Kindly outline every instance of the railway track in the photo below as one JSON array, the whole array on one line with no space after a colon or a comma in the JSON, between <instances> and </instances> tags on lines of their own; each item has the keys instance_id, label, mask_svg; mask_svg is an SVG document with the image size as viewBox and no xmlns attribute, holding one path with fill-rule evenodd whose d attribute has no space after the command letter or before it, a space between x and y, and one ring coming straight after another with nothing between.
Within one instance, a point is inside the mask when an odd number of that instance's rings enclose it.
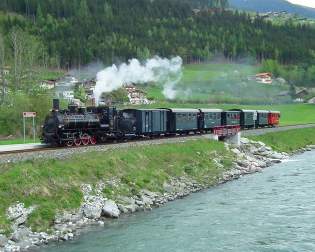
<instances>
[{"instance_id":1,"label":"railway track","mask_svg":"<svg viewBox=\"0 0 315 252\"><path fill-rule=\"evenodd\" d=\"M11 145L0 146L0 163L6 162L7 160L11 160L16 155L20 157L19 160L29 159L28 156L36 158L37 152L39 157L44 157L46 153L50 156L49 153L57 154L57 156L65 156L64 153L69 153L95 151L106 150L135 145L135 146L165 143L179 142L194 139L199 139L210 138L214 136L210 134L202 134L204 135L195 134L193 135L179 136L166 137L153 139L148 138L131 140L127 142L115 142L96 145L92 146L68 147L52 147L48 145L42 144ZM281 126L276 128L267 128L247 130L242 131L242 136L250 136L266 134L266 133L284 131L292 129L312 128L315 127L315 124L304 124L302 125Z\"/></svg>"}]
</instances>

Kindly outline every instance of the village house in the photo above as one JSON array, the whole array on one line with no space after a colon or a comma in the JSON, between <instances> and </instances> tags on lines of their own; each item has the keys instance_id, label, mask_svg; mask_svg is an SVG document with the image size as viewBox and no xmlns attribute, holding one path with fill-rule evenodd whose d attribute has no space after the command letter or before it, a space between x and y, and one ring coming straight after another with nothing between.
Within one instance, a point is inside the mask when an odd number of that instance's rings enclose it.
<instances>
[{"instance_id":1,"label":"village house","mask_svg":"<svg viewBox=\"0 0 315 252\"><path fill-rule=\"evenodd\" d=\"M257 83L266 84L272 84L273 82L272 78L272 74L270 73L258 73L257 75L256 73L255 79L256 77L256 81Z\"/></svg>"},{"instance_id":2,"label":"village house","mask_svg":"<svg viewBox=\"0 0 315 252\"><path fill-rule=\"evenodd\" d=\"M309 94L308 90L306 88L302 88L302 89L296 91L295 96L296 99L299 99L304 100Z\"/></svg>"},{"instance_id":3,"label":"village house","mask_svg":"<svg viewBox=\"0 0 315 252\"><path fill-rule=\"evenodd\" d=\"M146 104L150 104L150 102L147 98L146 96L146 92L143 91L137 88L133 85L126 85L125 88L126 92L127 91L130 104L137 105Z\"/></svg>"}]
</instances>

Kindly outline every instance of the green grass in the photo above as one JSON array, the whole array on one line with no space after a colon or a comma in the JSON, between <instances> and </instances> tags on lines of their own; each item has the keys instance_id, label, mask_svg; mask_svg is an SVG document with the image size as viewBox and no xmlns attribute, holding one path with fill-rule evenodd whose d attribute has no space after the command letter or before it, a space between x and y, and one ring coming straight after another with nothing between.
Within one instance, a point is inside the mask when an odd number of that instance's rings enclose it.
<instances>
[{"instance_id":1,"label":"green grass","mask_svg":"<svg viewBox=\"0 0 315 252\"><path fill-rule=\"evenodd\" d=\"M315 128L309 128L307 129L297 129L280 132L270 133L264 135L251 137L250 138L256 141L261 141L263 142L274 149L278 151L290 153L299 149L306 147L307 145L311 145L315 144Z\"/></svg>"},{"instance_id":2,"label":"green grass","mask_svg":"<svg viewBox=\"0 0 315 252\"><path fill-rule=\"evenodd\" d=\"M65 72L61 70L50 69L40 68L41 69L37 69L38 74L38 78L41 80L55 80L60 78L64 76L65 74Z\"/></svg>"},{"instance_id":3,"label":"green grass","mask_svg":"<svg viewBox=\"0 0 315 252\"><path fill-rule=\"evenodd\" d=\"M210 64L203 64L185 65L183 71L183 76L180 82L176 85L177 95L177 100L189 102L202 103L220 103L255 104L286 103L291 101L290 96L277 96L281 93L289 90L288 85L281 85L275 81L273 85L265 85L257 83L254 81L248 81L248 76L254 75L260 71L260 67L256 65L244 64L217 64L214 63ZM146 87L146 89L149 98L160 101L165 101L165 98L162 93L162 86L154 86L150 85Z\"/></svg>"},{"instance_id":4,"label":"green grass","mask_svg":"<svg viewBox=\"0 0 315 252\"><path fill-rule=\"evenodd\" d=\"M0 145L7 145L20 144L24 144L24 139L22 138L17 138L17 139L1 140L0 141ZM29 138L27 138L25 142L25 143L29 144L27 143L34 143L34 140ZM40 143L40 139L38 138L36 138L35 141L35 143Z\"/></svg>"},{"instance_id":5,"label":"green grass","mask_svg":"<svg viewBox=\"0 0 315 252\"><path fill-rule=\"evenodd\" d=\"M36 205L37 209L30 217L28 225L37 230L45 230L51 226L53 218L57 211L67 209L73 209L79 207L82 200L82 195L80 191L80 184L87 183L94 185L101 181L106 181L112 178L118 178L121 182L118 188L105 187L104 194L110 198L115 198L117 194L132 195L144 188L154 191L162 191L162 184L171 177L187 175L202 183L209 185L215 184L223 171L231 167L233 157L224 147L223 143L205 140L189 141L183 143L167 144L91 153L75 155L65 160L45 160L29 161L16 164L6 164L0 166L0 229L9 229L9 223L5 216L5 211L9 206L17 201L24 202L27 206ZM219 168L213 160L214 156L221 160L225 168Z\"/></svg>"}]
</instances>

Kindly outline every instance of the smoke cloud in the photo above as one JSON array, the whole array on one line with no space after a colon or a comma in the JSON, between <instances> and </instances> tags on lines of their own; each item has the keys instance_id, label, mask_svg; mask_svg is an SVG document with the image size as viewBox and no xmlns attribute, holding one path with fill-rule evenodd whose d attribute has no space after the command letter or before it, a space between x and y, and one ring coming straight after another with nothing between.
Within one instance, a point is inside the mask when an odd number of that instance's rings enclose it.
<instances>
[{"instance_id":1,"label":"smoke cloud","mask_svg":"<svg viewBox=\"0 0 315 252\"><path fill-rule=\"evenodd\" d=\"M110 92L119 88L126 84L144 84L152 82L160 84L164 87L163 93L166 98L173 99L176 97L175 85L181 80L182 74L182 68L183 60L178 56L170 59L157 57L149 59L142 63L136 59L129 60L128 63L124 63L118 66L117 65L113 65L97 73L96 78L96 86L94 92L96 103L97 105L103 92Z\"/></svg>"}]
</instances>

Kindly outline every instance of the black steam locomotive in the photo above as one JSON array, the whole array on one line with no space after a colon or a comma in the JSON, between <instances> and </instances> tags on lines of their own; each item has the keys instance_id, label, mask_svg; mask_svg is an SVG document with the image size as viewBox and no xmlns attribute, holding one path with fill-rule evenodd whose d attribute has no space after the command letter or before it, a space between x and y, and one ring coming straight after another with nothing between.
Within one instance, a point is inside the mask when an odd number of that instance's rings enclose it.
<instances>
[{"instance_id":1,"label":"black steam locomotive","mask_svg":"<svg viewBox=\"0 0 315 252\"><path fill-rule=\"evenodd\" d=\"M68 105L68 109L60 110L59 105L59 100L55 99L53 102L53 108L51 112L47 117L43 126L42 137L42 142L48 144L62 146L68 146L93 145L113 140L120 140L133 138L196 133L213 133L221 137L234 134L243 129L266 127L266 126L273 127L279 125L280 112L245 110L237 110L225 111L218 109L172 109L168 108L158 109L126 109L118 110L114 107L110 107L104 106L83 108L73 104Z\"/></svg>"}]
</instances>

